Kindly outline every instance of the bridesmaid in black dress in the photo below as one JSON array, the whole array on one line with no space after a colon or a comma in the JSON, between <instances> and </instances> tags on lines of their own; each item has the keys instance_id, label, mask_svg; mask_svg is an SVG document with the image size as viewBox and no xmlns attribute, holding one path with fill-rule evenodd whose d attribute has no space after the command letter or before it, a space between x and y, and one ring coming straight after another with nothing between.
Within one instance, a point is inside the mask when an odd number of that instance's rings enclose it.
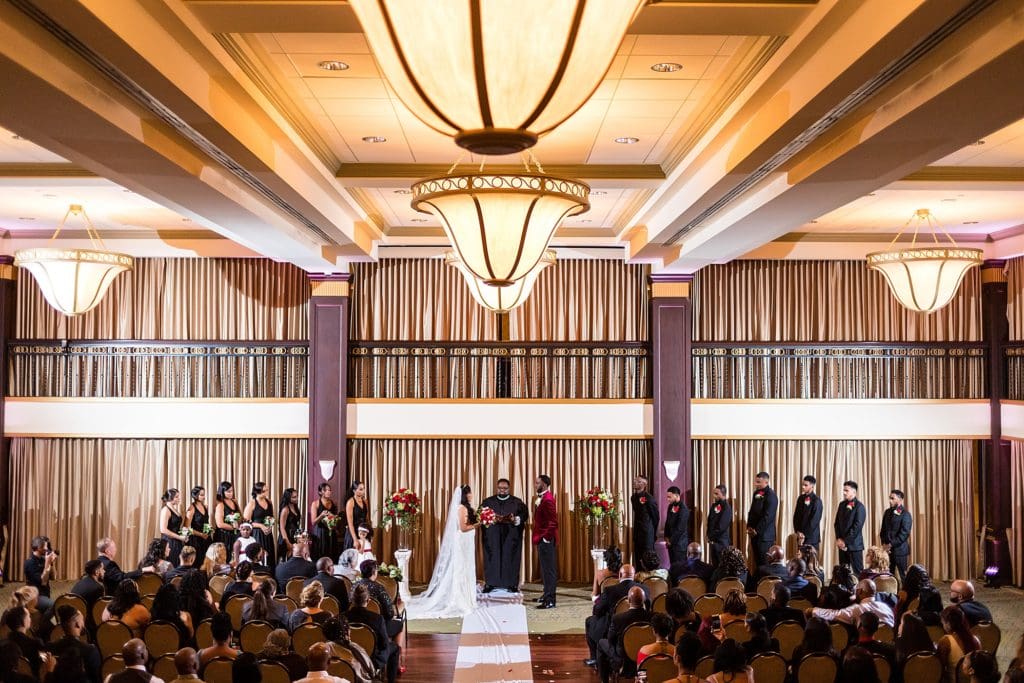
<instances>
[{"instance_id":1,"label":"bridesmaid in black dress","mask_svg":"<svg viewBox=\"0 0 1024 683\"><path fill-rule=\"evenodd\" d=\"M232 482L222 481L218 488L218 492L216 496L217 502L214 513L214 541L223 543L227 552L227 562L231 561L231 554L235 541L238 536L238 525L242 519L236 501ZM239 520L233 523L226 521L226 517L230 515L239 515Z\"/></svg>"},{"instance_id":2,"label":"bridesmaid in black dress","mask_svg":"<svg viewBox=\"0 0 1024 683\"><path fill-rule=\"evenodd\" d=\"M290 557L295 538L301 526L301 515L298 504L298 491L294 488L286 488L282 494L279 507L277 520L279 537L277 547L279 561L284 561Z\"/></svg>"},{"instance_id":3,"label":"bridesmaid in black dress","mask_svg":"<svg viewBox=\"0 0 1024 683\"><path fill-rule=\"evenodd\" d=\"M369 530L368 538L373 539L373 529L368 511L366 484L355 479L351 484L346 505L346 528L344 538L343 551L352 548L357 537L357 529L361 526Z\"/></svg>"},{"instance_id":4,"label":"bridesmaid in black dress","mask_svg":"<svg viewBox=\"0 0 1024 683\"><path fill-rule=\"evenodd\" d=\"M244 519L251 522L253 529L253 536L266 552L266 558L263 563L268 566L274 566L276 549L274 544L272 524L267 523L268 518L272 519L274 515L272 502L269 497L269 489L265 482L256 482L251 490L252 499L247 505L243 514Z\"/></svg>"},{"instance_id":5,"label":"bridesmaid in black dress","mask_svg":"<svg viewBox=\"0 0 1024 683\"><path fill-rule=\"evenodd\" d=\"M181 499L180 492L176 489L169 489L161 496L162 504L160 515L160 527L161 537L168 542L169 553L166 558L176 568L180 562L180 552L186 539L187 538L179 533L182 527L183 517L179 514Z\"/></svg>"},{"instance_id":6,"label":"bridesmaid in black dress","mask_svg":"<svg viewBox=\"0 0 1024 683\"><path fill-rule=\"evenodd\" d=\"M315 557L328 557L334 560L340 555L340 546L337 527L339 511L337 506L331 497L332 493L331 486L325 482L319 485L318 492L319 496L312 504L310 510L310 516L312 520L312 533L314 540ZM328 525L333 516L335 526Z\"/></svg>"},{"instance_id":7,"label":"bridesmaid in black dress","mask_svg":"<svg viewBox=\"0 0 1024 683\"><path fill-rule=\"evenodd\" d=\"M205 488L201 486L194 486L190 493L192 501L186 513L186 524L192 531L186 543L196 549L196 556L199 562L205 557L206 551L211 542L212 529L208 532L203 529L210 524L210 518L209 511L206 505L206 495Z\"/></svg>"}]
</instances>

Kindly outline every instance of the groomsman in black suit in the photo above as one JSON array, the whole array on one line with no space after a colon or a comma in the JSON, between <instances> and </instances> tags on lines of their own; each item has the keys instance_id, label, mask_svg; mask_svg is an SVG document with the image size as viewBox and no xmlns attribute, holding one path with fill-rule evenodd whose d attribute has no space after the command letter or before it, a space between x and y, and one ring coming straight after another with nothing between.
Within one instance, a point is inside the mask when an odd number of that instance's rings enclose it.
<instances>
[{"instance_id":1,"label":"groomsman in black suit","mask_svg":"<svg viewBox=\"0 0 1024 683\"><path fill-rule=\"evenodd\" d=\"M905 580L910 549L909 540L912 527L912 515L904 506L905 495L903 491L894 488L889 495L890 507L884 512L879 535L884 549L889 553L892 564L897 568L901 583Z\"/></svg>"},{"instance_id":2,"label":"groomsman in black suit","mask_svg":"<svg viewBox=\"0 0 1024 683\"><path fill-rule=\"evenodd\" d=\"M633 566L641 566L640 559L645 552L654 550L656 535L660 517L656 502L647 490L648 482L644 477L637 476L633 481L634 492L631 498L631 502L633 514Z\"/></svg>"},{"instance_id":3,"label":"groomsman in black suit","mask_svg":"<svg viewBox=\"0 0 1024 683\"><path fill-rule=\"evenodd\" d=\"M855 576L859 575L863 568L863 558L864 544L862 532L866 517L866 508L857 498L858 490L857 482L847 480L843 485L843 500L840 504L837 511L834 524L836 539L836 544L839 551L839 564L850 564Z\"/></svg>"},{"instance_id":4,"label":"groomsman in black suit","mask_svg":"<svg viewBox=\"0 0 1024 683\"><path fill-rule=\"evenodd\" d=\"M726 499L727 487L723 484L718 484L713 490L713 502L707 518L707 535L710 553L711 565L717 568L722 551L731 545L731 529L733 513L730 504Z\"/></svg>"},{"instance_id":5,"label":"groomsman in black suit","mask_svg":"<svg viewBox=\"0 0 1024 683\"><path fill-rule=\"evenodd\" d=\"M686 557L687 547L689 543L689 510L681 499L681 493L679 487L672 486L667 489L668 507L664 529L664 533L669 556L669 562L670 566L675 563L684 561Z\"/></svg>"},{"instance_id":6,"label":"groomsman in black suit","mask_svg":"<svg viewBox=\"0 0 1024 683\"><path fill-rule=\"evenodd\" d=\"M803 477L801 488L801 494L794 508L793 525L797 538L798 548L807 545L813 546L820 556L820 527L823 509L822 502L815 492L816 478L809 474Z\"/></svg>"},{"instance_id":7,"label":"groomsman in black suit","mask_svg":"<svg viewBox=\"0 0 1024 683\"><path fill-rule=\"evenodd\" d=\"M776 519L778 507L778 500L777 495L769 486L769 473L762 471L757 474L754 481L755 490L747 517L747 533L751 540L755 557L755 561L758 566L768 563L768 550L776 541Z\"/></svg>"}]
</instances>

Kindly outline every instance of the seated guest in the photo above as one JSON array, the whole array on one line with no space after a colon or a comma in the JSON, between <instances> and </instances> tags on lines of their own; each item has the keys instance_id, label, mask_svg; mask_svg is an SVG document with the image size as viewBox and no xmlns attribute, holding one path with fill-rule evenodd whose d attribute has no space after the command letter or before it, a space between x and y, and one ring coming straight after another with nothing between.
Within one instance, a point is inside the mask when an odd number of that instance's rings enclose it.
<instances>
[{"instance_id":1,"label":"seated guest","mask_svg":"<svg viewBox=\"0 0 1024 683\"><path fill-rule=\"evenodd\" d=\"M152 621L165 621L175 626L179 633L179 647L183 646L191 640L194 634L194 630L189 613L183 610L181 604L180 591L172 584L164 584L156 594L150 611Z\"/></svg>"},{"instance_id":2,"label":"seated guest","mask_svg":"<svg viewBox=\"0 0 1024 683\"><path fill-rule=\"evenodd\" d=\"M307 623L322 624L331 617L330 613L322 610L320 606L324 596L323 587L319 582L315 581L302 588L299 603L299 608L290 614L288 620L288 631L293 632L300 626Z\"/></svg>"},{"instance_id":3,"label":"seated guest","mask_svg":"<svg viewBox=\"0 0 1024 683\"><path fill-rule=\"evenodd\" d=\"M843 657L839 680L845 683L881 683L872 654L862 647L856 645L850 647L846 652Z\"/></svg>"},{"instance_id":4,"label":"seated guest","mask_svg":"<svg viewBox=\"0 0 1024 683\"><path fill-rule=\"evenodd\" d=\"M658 613L651 613L650 618L650 623L655 633L656 641L642 646L638 653L636 663L638 668L648 656L663 655L673 656L675 649L671 642L675 629L673 619L666 614Z\"/></svg>"},{"instance_id":5,"label":"seated guest","mask_svg":"<svg viewBox=\"0 0 1024 683\"><path fill-rule=\"evenodd\" d=\"M84 599L89 612L100 597L105 594L103 563L98 559L94 559L85 563L83 576L73 585L70 592Z\"/></svg>"},{"instance_id":6,"label":"seated guest","mask_svg":"<svg viewBox=\"0 0 1024 683\"><path fill-rule=\"evenodd\" d=\"M166 539L162 538L156 538L151 541L147 549L146 555L139 564L139 570L143 573L154 573L162 577L174 568L169 560L170 554L170 547Z\"/></svg>"},{"instance_id":7,"label":"seated guest","mask_svg":"<svg viewBox=\"0 0 1024 683\"><path fill-rule=\"evenodd\" d=\"M18 668L19 658L23 656L19 647L13 641L6 639L0 639L0 680L3 683L37 683L38 679L30 675L18 673Z\"/></svg>"},{"instance_id":8,"label":"seated guest","mask_svg":"<svg viewBox=\"0 0 1024 683\"><path fill-rule=\"evenodd\" d=\"M769 548L766 556L767 562L757 568L751 588L756 588L756 583L766 577L776 577L780 579L784 579L788 577L789 573L785 559L785 554L783 548L777 545L774 545Z\"/></svg>"},{"instance_id":9,"label":"seated guest","mask_svg":"<svg viewBox=\"0 0 1024 683\"><path fill-rule=\"evenodd\" d=\"M933 583L926 569L921 564L914 564L908 569L899 598L898 612L901 614L910 607L914 600L918 600L916 613L928 626L940 624L940 614L942 610L942 599L940 593Z\"/></svg>"},{"instance_id":10,"label":"seated guest","mask_svg":"<svg viewBox=\"0 0 1024 683\"><path fill-rule=\"evenodd\" d=\"M105 683L137 683L144 681L151 683L164 683L162 679L147 673L146 664L149 658L149 654L144 642L140 639L134 638L124 644L121 652L125 666L124 670L110 675L105 679Z\"/></svg>"},{"instance_id":11,"label":"seated guest","mask_svg":"<svg viewBox=\"0 0 1024 683\"><path fill-rule=\"evenodd\" d=\"M860 616L868 611L877 614L880 622L894 628L895 623L893 610L886 602L875 600L876 590L874 582L868 578L860 581L857 585L855 595L856 602L848 607L837 609L813 608L812 614L826 620L855 625Z\"/></svg>"},{"instance_id":12,"label":"seated guest","mask_svg":"<svg viewBox=\"0 0 1024 683\"><path fill-rule=\"evenodd\" d=\"M668 570L660 567L660 560L656 552L652 550L648 550L643 553L640 558L640 570L636 574L635 581L642 582L646 579L652 577L661 578L667 581L668 577Z\"/></svg>"},{"instance_id":13,"label":"seated guest","mask_svg":"<svg viewBox=\"0 0 1024 683\"><path fill-rule=\"evenodd\" d=\"M296 683L346 683L344 679L327 674L327 668L330 661L330 651L328 645L324 643L316 643L311 646L306 659L308 669L308 673L307 677L301 679Z\"/></svg>"},{"instance_id":14,"label":"seated guest","mask_svg":"<svg viewBox=\"0 0 1024 683\"><path fill-rule=\"evenodd\" d=\"M41 678L44 683L81 683L87 680L87 676L84 663L78 650L70 649L60 658L51 656L46 664L53 664L52 669ZM44 669L51 668L44 665Z\"/></svg>"},{"instance_id":15,"label":"seated guest","mask_svg":"<svg viewBox=\"0 0 1024 683\"><path fill-rule=\"evenodd\" d=\"M228 563L226 546L222 543L216 542L210 545L207 549L205 557L201 567L202 572L208 577L212 577L217 575L230 573L232 569L231 565Z\"/></svg>"},{"instance_id":16,"label":"seated guest","mask_svg":"<svg viewBox=\"0 0 1024 683\"><path fill-rule=\"evenodd\" d=\"M288 581L296 577L305 579L313 577L316 573L314 565L305 556L307 551L305 542L298 541L293 544L291 557L277 565L275 573L279 593L285 593Z\"/></svg>"},{"instance_id":17,"label":"seated guest","mask_svg":"<svg viewBox=\"0 0 1024 683\"><path fill-rule=\"evenodd\" d=\"M772 601L769 607L761 612L764 617L769 630L782 621L794 621L805 626L805 614L800 610L789 606L791 595L789 588L782 583L777 583L773 586Z\"/></svg>"},{"instance_id":18,"label":"seated guest","mask_svg":"<svg viewBox=\"0 0 1024 683\"><path fill-rule=\"evenodd\" d=\"M235 571L235 580L230 583L226 586L219 602L219 607L220 611L224 611L227 603L230 598L236 595L241 595L251 597L253 592L251 578L252 570L252 566L248 561L243 561L238 564Z\"/></svg>"},{"instance_id":19,"label":"seated guest","mask_svg":"<svg viewBox=\"0 0 1024 683\"><path fill-rule=\"evenodd\" d=\"M748 574L744 557L741 551L734 547L727 547L722 552L720 556L720 560L712 575L711 580L708 585L709 590L713 590L719 581L725 578L738 578L745 586L748 578Z\"/></svg>"},{"instance_id":20,"label":"seated guest","mask_svg":"<svg viewBox=\"0 0 1024 683\"><path fill-rule=\"evenodd\" d=\"M244 605L242 609L242 619L243 623L256 620L265 621L272 625L275 629L287 626L289 614L288 609L285 605L274 600L275 587L272 579L266 578L252 577L252 601Z\"/></svg>"},{"instance_id":21,"label":"seated guest","mask_svg":"<svg viewBox=\"0 0 1024 683\"><path fill-rule=\"evenodd\" d=\"M584 663L588 666L597 666L597 648L600 640L607 637L612 613L619 601L626 597L629 590L634 586L640 586L645 595L649 595L649 589L634 581L634 567L627 563L621 566L619 570L619 582L603 589L592 607L592 615L585 620L585 630L590 656Z\"/></svg>"},{"instance_id":22,"label":"seated guest","mask_svg":"<svg viewBox=\"0 0 1024 683\"><path fill-rule=\"evenodd\" d=\"M965 580L954 580L950 587L950 601L961 609L970 626L974 626L983 621L992 622L991 612L985 605L975 600L975 590L972 582Z\"/></svg>"},{"instance_id":23,"label":"seated guest","mask_svg":"<svg viewBox=\"0 0 1024 683\"><path fill-rule=\"evenodd\" d=\"M979 650L971 653L965 657L962 663L962 669L963 673L969 676L970 683L999 683L1000 679L1000 674L998 664L995 655L986 651Z\"/></svg>"},{"instance_id":24,"label":"seated guest","mask_svg":"<svg viewBox=\"0 0 1024 683\"><path fill-rule=\"evenodd\" d=\"M890 570L890 560L888 552L879 546L869 546L866 552L865 558L867 565L860 573L859 579L863 579L867 578L874 579L880 576L892 576Z\"/></svg>"},{"instance_id":25,"label":"seated guest","mask_svg":"<svg viewBox=\"0 0 1024 683\"><path fill-rule=\"evenodd\" d=\"M81 637L85 630L85 618L76 608L66 604L60 606L56 611L58 622L64 634L62 638L55 642L51 642L48 648L51 653L60 659L66 656L69 652L74 651L82 663L84 678L91 683L100 683L101 656L96 646L82 641Z\"/></svg>"},{"instance_id":26,"label":"seated guest","mask_svg":"<svg viewBox=\"0 0 1024 683\"><path fill-rule=\"evenodd\" d=\"M733 638L726 638L714 653L714 673L707 679L707 683L754 683L754 676L753 671L747 663L747 659L743 649Z\"/></svg>"},{"instance_id":27,"label":"seated guest","mask_svg":"<svg viewBox=\"0 0 1024 683\"><path fill-rule=\"evenodd\" d=\"M592 584L592 599L595 600L602 590L601 585L605 579L618 575L619 570L622 565L622 555L621 551L618 547L612 546L604 550L603 556L605 567L596 572Z\"/></svg>"},{"instance_id":28,"label":"seated guest","mask_svg":"<svg viewBox=\"0 0 1024 683\"><path fill-rule=\"evenodd\" d=\"M754 613L746 616L746 629L750 637L742 646L748 662L753 659L756 655L767 652L779 652L780 649L778 639L771 637L765 618L760 614Z\"/></svg>"},{"instance_id":29,"label":"seated guest","mask_svg":"<svg viewBox=\"0 0 1024 683\"><path fill-rule=\"evenodd\" d=\"M307 672L305 659L293 651L291 637L286 630L278 628L272 631L267 637L262 650L258 654L259 660L268 660L280 663L288 669L290 680L295 681L305 676Z\"/></svg>"},{"instance_id":30,"label":"seated guest","mask_svg":"<svg viewBox=\"0 0 1024 683\"><path fill-rule=\"evenodd\" d=\"M332 659L337 658L345 660L352 666L357 680L352 683L371 683L376 675L376 669L369 654L358 644L351 640L349 623L345 615L328 619L323 625L323 633L330 650Z\"/></svg>"},{"instance_id":31,"label":"seated guest","mask_svg":"<svg viewBox=\"0 0 1024 683\"><path fill-rule=\"evenodd\" d=\"M250 544L245 551L244 555L246 559L250 564L254 574L258 574L273 575L273 570L268 566L262 563L266 556L266 552L260 543Z\"/></svg>"},{"instance_id":32,"label":"seated guest","mask_svg":"<svg viewBox=\"0 0 1024 683\"><path fill-rule=\"evenodd\" d=\"M799 664L803 657L809 654L823 654L834 658L838 664L839 654L834 650L832 632L827 621L817 617L810 617L804 631L804 637L801 643L797 645L793 652L791 669L793 680L798 680Z\"/></svg>"},{"instance_id":33,"label":"seated guest","mask_svg":"<svg viewBox=\"0 0 1024 683\"><path fill-rule=\"evenodd\" d=\"M194 565L197 558L196 549L192 546L184 546L179 553L179 566L171 569L164 576L165 581L169 582L177 577L182 577L188 572L195 569Z\"/></svg>"},{"instance_id":34,"label":"seated guest","mask_svg":"<svg viewBox=\"0 0 1024 683\"><path fill-rule=\"evenodd\" d=\"M30 630L32 634L41 634L44 624L43 614L39 611L38 607L39 591L33 586L25 585L13 591L8 602L8 609L16 607L23 607L29 611L31 623Z\"/></svg>"},{"instance_id":35,"label":"seated guest","mask_svg":"<svg viewBox=\"0 0 1024 683\"><path fill-rule=\"evenodd\" d=\"M691 542L687 547L685 560L671 565L669 569L669 580L670 586L676 586L681 578L688 576L696 576L702 579L706 583L710 581L713 570L711 566L701 560L702 552L702 547L699 543Z\"/></svg>"},{"instance_id":36,"label":"seated guest","mask_svg":"<svg viewBox=\"0 0 1024 683\"><path fill-rule=\"evenodd\" d=\"M738 589L732 589L726 595L723 602L723 611L718 615L720 623L716 633L712 628L713 617L707 617L702 623L698 631L707 652L714 652L719 645L719 641L723 639L724 630L727 625L734 622L743 622L747 614L747 595Z\"/></svg>"},{"instance_id":37,"label":"seated guest","mask_svg":"<svg viewBox=\"0 0 1024 683\"><path fill-rule=\"evenodd\" d=\"M913 613L907 612L902 615L895 643L897 665L900 670L911 655L918 652L935 653L935 646L925 624L921 618Z\"/></svg>"},{"instance_id":38,"label":"seated guest","mask_svg":"<svg viewBox=\"0 0 1024 683\"><path fill-rule=\"evenodd\" d=\"M137 583L131 579L125 579L118 586L102 614L101 621L119 620L131 629L136 636L140 635L151 619L150 612L142 603Z\"/></svg>"},{"instance_id":39,"label":"seated guest","mask_svg":"<svg viewBox=\"0 0 1024 683\"><path fill-rule=\"evenodd\" d=\"M225 613L218 613L213 616L210 626L211 633L214 643L209 647L199 650L200 669L204 668L209 661L219 656L233 660L237 657L238 651L231 647L232 631L232 624L231 617Z\"/></svg>"},{"instance_id":40,"label":"seated guest","mask_svg":"<svg viewBox=\"0 0 1024 683\"><path fill-rule=\"evenodd\" d=\"M322 586L325 595L330 595L336 598L340 607L340 613L343 614L348 610L349 604L348 590L343 580L336 578L333 574L334 569L332 560L328 557L322 557L316 562L317 575L308 579L303 584L307 586L314 581L318 581Z\"/></svg>"},{"instance_id":41,"label":"seated guest","mask_svg":"<svg viewBox=\"0 0 1024 683\"><path fill-rule=\"evenodd\" d=\"M143 573L139 571L123 572L115 560L117 549L116 543L110 538L105 537L96 544L99 555L98 559L103 563L104 571L103 579L107 595L112 595L123 580L138 578Z\"/></svg>"},{"instance_id":42,"label":"seated guest","mask_svg":"<svg viewBox=\"0 0 1024 683\"><path fill-rule=\"evenodd\" d=\"M833 569L832 577L829 584L822 593L819 603L822 607L829 609L840 609L848 607L854 599L854 592L855 582L851 568L847 565L836 565Z\"/></svg>"},{"instance_id":43,"label":"seated guest","mask_svg":"<svg viewBox=\"0 0 1024 683\"><path fill-rule=\"evenodd\" d=\"M38 591L37 606L38 610L45 615L53 608L53 602L50 597L50 581L54 573L58 554L51 549L49 537L44 536L36 536L31 539L31 553L24 563L23 567L26 584L33 587Z\"/></svg>"},{"instance_id":44,"label":"seated guest","mask_svg":"<svg viewBox=\"0 0 1024 683\"><path fill-rule=\"evenodd\" d=\"M874 638L879 626L879 619L876 613L866 612L861 614L857 628L857 640L856 645L864 649L873 655L880 655L888 661L891 671L896 671L896 649L893 644L881 642Z\"/></svg>"},{"instance_id":45,"label":"seated guest","mask_svg":"<svg viewBox=\"0 0 1024 683\"><path fill-rule=\"evenodd\" d=\"M400 648L392 639L388 632L385 621L381 615L367 609L370 596L366 583L357 583L353 588L351 598L352 606L347 615L351 624L362 624L371 629L376 635L375 650L371 655L375 667L386 672L386 680L390 683L394 683L398 673L398 665L400 653Z\"/></svg>"},{"instance_id":46,"label":"seated guest","mask_svg":"<svg viewBox=\"0 0 1024 683\"><path fill-rule=\"evenodd\" d=\"M361 579L353 585L365 585L369 594L379 605L389 636L396 639L403 630L404 625L399 614L405 610L400 595L393 604L386 589L376 581L378 574L378 563L374 560L366 560L360 566Z\"/></svg>"},{"instance_id":47,"label":"seated guest","mask_svg":"<svg viewBox=\"0 0 1024 683\"><path fill-rule=\"evenodd\" d=\"M673 588L666 594L665 607L668 614L673 620L676 629L685 625L687 630L696 633L700 625L699 615L694 611L694 598L681 588Z\"/></svg>"},{"instance_id":48,"label":"seated guest","mask_svg":"<svg viewBox=\"0 0 1024 683\"><path fill-rule=\"evenodd\" d=\"M821 565L818 553L814 546L806 545L800 547L800 559L804 561L806 568L806 573L815 576L823 583L825 579L824 571Z\"/></svg>"},{"instance_id":49,"label":"seated guest","mask_svg":"<svg viewBox=\"0 0 1024 683\"><path fill-rule=\"evenodd\" d=\"M193 683L200 680L198 676L199 670L199 660L197 652L192 647L185 647L176 652L174 658L174 666L178 677L167 683ZM192 553L193 560L196 553ZM185 546L186 549L192 546Z\"/></svg>"},{"instance_id":50,"label":"seated guest","mask_svg":"<svg viewBox=\"0 0 1024 683\"><path fill-rule=\"evenodd\" d=\"M702 644L699 638L694 633L687 631L680 636L676 643L674 659L677 667L677 677L665 683L703 683L696 675L696 666L702 655Z\"/></svg>"},{"instance_id":51,"label":"seated guest","mask_svg":"<svg viewBox=\"0 0 1024 683\"><path fill-rule=\"evenodd\" d=\"M233 662L231 667L232 677L232 683L260 683L262 680L262 673L256 655L252 653L240 652Z\"/></svg>"},{"instance_id":52,"label":"seated guest","mask_svg":"<svg viewBox=\"0 0 1024 683\"><path fill-rule=\"evenodd\" d=\"M646 595L640 586L632 586L627 594L629 609L612 617L606 638L601 639L598 645L598 672L602 683L608 683L612 674L621 671L623 676L630 677L635 676L635 664L629 660L625 652L622 636L628 626L634 623L643 623L649 621L651 614L646 605Z\"/></svg>"},{"instance_id":53,"label":"seated guest","mask_svg":"<svg viewBox=\"0 0 1024 683\"><path fill-rule=\"evenodd\" d=\"M31 616L28 609L22 606L16 606L8 609L3 616L3 624L9 631L7 640L17 645L21 653L29 662L34 674L38 677L42 661L41 653L45 652L45 646L43 642L31 634Z\"/></svg>"},{"instance_id":54,"label":"seated guest","mask_svg":"<svg viewBox=\"0 0 1024 683\"><path fill-rule=\"evenodd\" d=\"M957 680L956 668L962 658L966 655L981 649L980 640L971 633L969 624L960 606L954 605L944 609L941 614L941 621L945 634L939 641L936 647L938 654L944 665L944 682L953 683Z\"/></svg>"},{"instance_id":55,"label":"seated guest","mask_svg":"<svg viewBox=\"0 0 1024 683\"><path fill-rule=\"evenodd\" d=\"M182 609L189 614L191 623L195 628L204 620L212 617L216 611L212 595L209 590L206 575L202 571L192 570L184 575L180 584L179 592Z\"/></svg>"},{"instance_id":56,"label":"seated guest","mask_svg":"<svg viewBox=\"0 0 1024 683\"><path fill-rule=\"evenodd\" d=\"M341 553L338 563L335 567L334 571L335 575L347 578L350 582L354 582L360 578L358 567L356 563L358 556L358 552L353 548L349 548Z\"/></svg>"},{"instance_id":57,"label":"seated guest","mask_svg":"<svg viewBox=\"0 0 1024 683\"><path fill-rule=\"evenodd\" d=\"M806 578L806 566L803 560L799 558L794 558L786 564L787 575L782 580L782 584L786 586L790 591L791 596L803 597L813 604L817 602L818 596L818 591L817 586Z\"/></svg>"}]
</instances>

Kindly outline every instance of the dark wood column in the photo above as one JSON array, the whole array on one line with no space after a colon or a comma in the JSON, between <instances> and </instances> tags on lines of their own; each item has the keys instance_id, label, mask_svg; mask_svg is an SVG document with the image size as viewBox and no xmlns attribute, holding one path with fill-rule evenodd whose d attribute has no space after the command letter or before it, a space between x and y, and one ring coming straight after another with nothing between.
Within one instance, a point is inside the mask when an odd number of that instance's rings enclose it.
<instances>
[{"instance_id":1,"label":"dark wood column","mask_svg":"<svg viewBox=\"0 0 1024 683\"><path fill-rule=\"evenodd\" d=\"M17 270L13 264L13 256L0 255L0 534L8 527L10 519L9 452L10 439L6 437L4 426L5 422L4 398L8 387L8 342L16 336L16 292ZM8 539L4 535L0 540L0 550L6 547Z\"/></svg>"},{"instance_id":2,"label":"dark wood column","mask_svg":"<svg viewBox=\"0 0 1024 683\"><path fill-rule=\"evenodd\" d=\"M349 273L325 276L311 276L309 348L309 432L307 494L307 511L309 502L315 500L318 486L325 481L331 484L336 502L341 505L348 482L347 462L347 384L349 321ZM329 477L324 476L323 471L331 472Z\"/></svg>"},{"instance_id":3,"label":"dark wood column","mask_svg":"<svg viewBox=\"0 0 1024 683\"><path fill-rule=\"evenodd\" d=\"M1007 369L1004 348L1009 339L1009 328L1007 316L1008 291L1004 260L984 261L981 268L984 339L988 356L987 379L991 421L991 438L983 444L983 475L985 537L984 554L986 574L992 584L999 585L1012 583L1011 561L1006 530L1012 524L1010 473L1011 459L1009 442L1001 438L1001 401L1005 396Z\"/></svg>"},{"instance_id":4,"label":"dark wood column","mask_svg":"<svg viewBox=\"0 0 1024 683\"><path fill-rule=\"evenodd\" d=\"M650 481L652 494L656 496L662 516L659 526L660 535L666 508L666 489L671 485L679 486L684 501L692 508L694 500L690 418L692 360L691 355L692 308L690 297L691 275L653 274L651 278L651 305L650 312L653 391L653 460ZM659 552L667 558L663 542L659 542Z\"/></svg>"}]
</instances>

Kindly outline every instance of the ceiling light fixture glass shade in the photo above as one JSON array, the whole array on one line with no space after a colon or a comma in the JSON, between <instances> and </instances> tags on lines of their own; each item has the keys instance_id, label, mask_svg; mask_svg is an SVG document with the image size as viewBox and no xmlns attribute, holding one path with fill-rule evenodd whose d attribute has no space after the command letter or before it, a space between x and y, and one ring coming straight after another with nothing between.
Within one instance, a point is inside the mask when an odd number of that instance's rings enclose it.
<instances>
[{"instance_id":1,"label":"ceiling light fixture glass shade","mask_svg":"<svg viewBox=\"0 0 1024 683\"><path fill-rule=\"evenodd\" d=\"M532 271L543 255L556 229L564 218L589 210L589 188L585 183L538 173L519 174L472 172L426 179L413 184L412 207L418 211L435 215L440 221L460 260L471 273L488 285L501 287L510 285Z\"/></svg>"},{"instance_id":2,"label":"ceiling light fixture glass shade","mask_svg":"<svg viewBox=\"0 0 1024 683\"><path fill-rule=\"evenodd\" d=\"M447 252L445 258L447 264L456 268L461 272L474 298L481 306L497 313L505 313L519 306L528 298L539 275L544 269L556 262L557 257L553 250L546 250L537 264L527 275L507 286L492 286L479 279L464 265L455 252Z\"/></svg>"},{"instance_id":3,"label":"ceiling light fixture glass shade","mask_svg":"<svg viewBox=\"0 0 1024 683\"><path fill-rule=\"evenodd\" d=\"M398 97L425 125L454 138L457 144L478 154L510 154L533 146L540 137L565 121L589 99L606 74L628 28L645 0L431 0L350 0L378 64Z\"/></svg>"},{"instance_id":4,"label":"ceiling light fixture glass shade","mask_svg":"<svg viewBox=\"0 0 1024 683\"><path fill-rule=\"evenodd\" d=\"M914 222L914 235L910 248L906 249L872 253L867 255L868 267L882 274L894 295L903 306L915 312L931 313L947 305L956 293L968 269L982 264L983 252L979 249L959 247L950 235L941 228L928 209L918 209L909 222ZM916 245L917 233L922 226L933 231L934 245ZM942 231L949 241L949 246L939 243L937 231ZM900 238L902 231L893 239L893 244Z\"/></svg>"},{"instance_id":5,"label":"ceiling light fixture glass shade","mask_svg":"<svg viewBox=\"0 0 1024 683\"><path fill-rule=\"evenodd\" d=\"M45 298L55 309L68 316L74 316L87 312L99 304L113 280L120 274L133 269L135 260L131 256L104 250L103 243L81 205L71 205L59 225L52 239L57 237L70 216L83 216L88 235L96 249L87 249L44 247L19 250L15 254L15 265L27 269L36 280Z\"/></svg>"}]
</instances>

